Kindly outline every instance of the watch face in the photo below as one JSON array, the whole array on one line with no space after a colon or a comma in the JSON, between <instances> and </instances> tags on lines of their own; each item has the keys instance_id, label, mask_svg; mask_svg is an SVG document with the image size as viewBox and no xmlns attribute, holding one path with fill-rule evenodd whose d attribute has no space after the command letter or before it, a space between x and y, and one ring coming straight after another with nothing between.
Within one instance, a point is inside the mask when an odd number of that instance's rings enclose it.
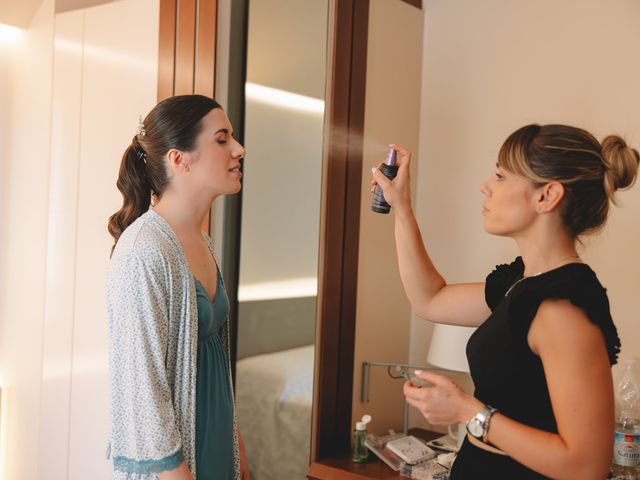
<instances>
[{"instance_id":1,"label":"watch face","mask_svg":"<svg viewBox=\"0 0 640 480\"><path fill-rule=\"evenodd\" d=\"M470 434L477 438L482 438L484 431L483 426L478 419L474 418L467 424L467 429Z\"/></svg>"}]
</instances>

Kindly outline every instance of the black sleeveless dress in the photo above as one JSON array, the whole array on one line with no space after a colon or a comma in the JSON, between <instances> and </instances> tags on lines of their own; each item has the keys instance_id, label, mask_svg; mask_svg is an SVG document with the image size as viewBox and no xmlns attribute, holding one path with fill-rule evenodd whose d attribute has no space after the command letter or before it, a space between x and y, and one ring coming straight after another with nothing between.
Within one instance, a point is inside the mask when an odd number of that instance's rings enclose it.
<instances>
[{"instance_id":1,"label":"black sleeveless dress","mask_svg":"<svg viewBox=\"0 0 640 480\"><path fill-rule=\"evenodd\" d=\"M539 275L521 279L525 268L520 256L513 263L498 266L486 279L485 299L493 314L474 332L466 346L471 375L475 385L475 396L484 403L492 406L511 419L542 430L558 433L541 360L528 346L527 337L530 326L541 303L547 299L566 299L584 311L590 320L602 329L611 365L615 364L620 348L620 342L610 314L609 304L606 292L589 266L581 263L568 264ZM517 479L522 480L548 478L534 472L507 456L488 452L475 446L465 439L452 469L451 480Z\"/></svg>"}]
</instances>

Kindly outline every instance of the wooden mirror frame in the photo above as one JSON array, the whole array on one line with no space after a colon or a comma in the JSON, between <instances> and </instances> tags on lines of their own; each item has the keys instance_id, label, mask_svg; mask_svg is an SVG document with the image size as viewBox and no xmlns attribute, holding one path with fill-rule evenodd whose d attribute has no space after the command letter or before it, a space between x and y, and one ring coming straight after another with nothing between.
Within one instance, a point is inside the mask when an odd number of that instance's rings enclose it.
<instances>
[{"instance_id":1,"label":"wooden mirror frame","mask_svg":"<svg viewBox=\"0 0 640 480\"><path fill-rule=\"evenodd\" d=\"M326 109L320 239L318 283L318 293L314 371L314 395L312 423L311 462L349 451L352 398L360 211L365 93L369 0L336 0L330 3L333 17L328 23L334 27L329 32L328 80Z\"/></svg>"}]
</instances>

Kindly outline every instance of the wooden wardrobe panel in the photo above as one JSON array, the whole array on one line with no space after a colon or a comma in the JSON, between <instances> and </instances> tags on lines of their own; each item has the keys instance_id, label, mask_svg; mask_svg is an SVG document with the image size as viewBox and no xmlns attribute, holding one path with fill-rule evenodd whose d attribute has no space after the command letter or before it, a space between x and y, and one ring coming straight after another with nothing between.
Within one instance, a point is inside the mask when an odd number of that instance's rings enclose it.
<instances>
[{"instance_id":1,"label":"wooden wardrobe panel","mask_svg":"<svg viewBox=\"0 0 640 480\"><path fill-rule=\"evenodd\" d=\"M175 64L175 78L174 95L192 94L194 85L196 26L196 0L179 0L177 10L177 30Z\"/></svg>"},{"instance_id":2,"label":"wooden wardrobe panel","mask_svg":"<svg viewBox=\"0 0 640 480\"><path fill-rule=\"evenodd\" d=\"M194 93L203 95L215 98L215 62L217 23L217 0L199 0L198 4L195 72Z\"/></svg>"},{"instance_id":3,"label":"wooden wardrobe panel","mask_svg":"<svg viewBox=\"0 0 640 480\"><path fill-rule=\"evenodd\" d=\"M176 31L176 21L177 7L176 0L160 0L159 28L158 85L157 99L160 101L173 95L174 87L175 57Z\"/></svg>"}]
</instances>

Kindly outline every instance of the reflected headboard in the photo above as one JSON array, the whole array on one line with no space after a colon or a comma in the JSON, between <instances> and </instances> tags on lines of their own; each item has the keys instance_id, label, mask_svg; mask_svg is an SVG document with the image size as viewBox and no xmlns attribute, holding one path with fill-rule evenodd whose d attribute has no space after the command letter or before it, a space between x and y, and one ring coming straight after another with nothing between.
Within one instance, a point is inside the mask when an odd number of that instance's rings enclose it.
<instances>
[{"instance_id":1,"label":"reflected headboard","mask_svg":"<svg viewBox=\"0 0 640 480\"><path fill-rule=\"evenodd\" d=\"M243 301L238 302L238 343L237 358L241 359L246 357L313 344L315 335L316 296L305 297Z\"/></svg>"}]
</instances>

